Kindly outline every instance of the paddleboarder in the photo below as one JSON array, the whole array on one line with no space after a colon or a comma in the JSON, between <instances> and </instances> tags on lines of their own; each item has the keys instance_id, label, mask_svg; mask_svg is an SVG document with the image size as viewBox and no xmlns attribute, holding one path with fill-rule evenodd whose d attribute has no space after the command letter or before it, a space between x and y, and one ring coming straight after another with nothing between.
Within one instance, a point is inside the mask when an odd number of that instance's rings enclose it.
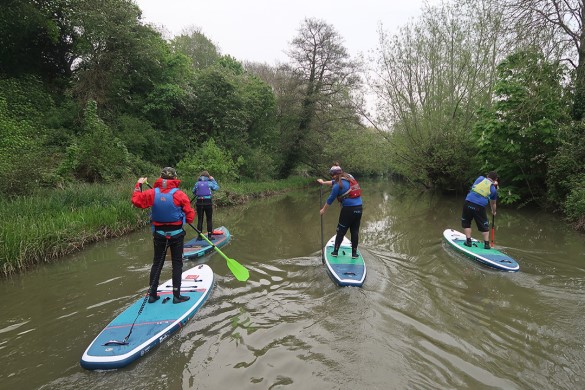
<instances>
[{"instance_id":1,"label":"paddleboarder","mask_svg":"<svg viewBox=\"0 0 585 390\"><path fill-rule=\"evenodd\" d=\"M177 177L176 169L169 167L164 167L161 172L161 176L156 180L152 189L142 191L142 185L148 181L146 177L139 178L137 182L131 199L134 206L141 208L152 208L151 220L152 224L154 253L150 276L149 303L153 303L160 298L157 292L161 270L165 260L167 248L171 249L172 269L173 303L179 303L189 300L189 296L180 295L183 260L183 249L185 232L183 228L183 223L193 223L195 216L195 212L191 206L189 197L178 188L181 182Z\"/></svg>"},{"instance_id":2,"label":"paddleboarder","mask_svg":"<svg viewBox=\"0 0 585 390\"><path fill-rule=\"evenodd\" d=\"M478 230L483 234L484 246L485 249L490 249L489 236L489 222L486 211L486 207L489 203L492 215L496 215L497 188L498 182L498 177L496 171L492 171L487 174L487 177L479 176L475 181L465 199L462 213L461 222L466 238L465 246L472 247L471 234L471 221L475 220Z\"/></svg>"},{"instance_id":3,"label":"paddleboarder","mask_svg":"<svg viewBox=\"0 0 585 390\"><path fill-rule=\"evenodd\" d=\"M352 258L359 258L357 250L359 239L359 230L362 213L362 206L361 189L358 183L353 176L343 171L339 164L335 163L330 169L331 180L325 181L319 178L317 182L322 185L332 185L332 190L330 195L321 209L319 214L323 215L331 204L337 199L340 203L341 207L338 224L336 229L337 233L333 251L330 255L337 257L339 248L348 229L350 230L350 234L352 247Z\"/></svg>"},{"instance_id":4,"label":"paddleboarder","mask_svg":"<svg viewBox=\"0 0 585 390\"><path fill-rule=\"evenodd\" d=\"M208 236L209 240L213 240L213 221L212 223L213 209L212 192L217 191L219 187L215 179L205 170L201 172L199 177L193 188L192 192L196 200L196 211L198 218L197 227L199 231L202 231L203 225L203 218L205 213Z\"/></svg>"}]
</instances>

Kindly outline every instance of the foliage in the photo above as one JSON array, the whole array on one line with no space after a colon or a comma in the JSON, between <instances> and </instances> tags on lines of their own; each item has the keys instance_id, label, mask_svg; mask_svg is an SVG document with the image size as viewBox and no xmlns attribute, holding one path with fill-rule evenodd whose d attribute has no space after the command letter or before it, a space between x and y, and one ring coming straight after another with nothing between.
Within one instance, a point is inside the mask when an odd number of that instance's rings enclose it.
<instances>
[{"instance_id":1,"label":"foliage","mask_svg":"<svg viewBox=\"0 0 585 390\"><path fill-rule=\"evenodd\" d=\"M486 111L474 129L478 140L479 152L478 156L483 163L482 169L486 172L495 169L501 178L502 201L506 203L541 201L546 193L545 181L549 158L553 156L558 145L558 129L568 122L568 108L562 84L565 69L557 63L547 62L540 53L532 52L520 52L511 55L498 66L498 81L495 88L496 102L493 109Z\"/></svg>"},{"instance_id":2,"label":"foliage","mask_svg":"<svg viewBox=\"0 0 585 390\"><path fill-rule=\"evenodd\" d=\"M63 176L73 175L76 179L91 182L111 181L128 174L129 158L128 152L122 141L113 135L112 130L97 116L97 104L93 101L89 101L85 111L83 131L82 135L73 144L67 148L67 155L61 167L60 172Z\"/></svg>"},{"instance_id":3,"label":"foliage","mask_svg":"<svg viewBox=\"0 0 585 390\"><path fill-rule=\"evenodd\" d=\"M585 161L585 124L582 120L571 124L562 128L559 134L559 145L554 156L550 158L548 165L546 182L548 191L548 199L555 205L562 205L565 201L568 195L574 188L584 186L578 179L579 176L585 174L585 166L582 161Z\"/></svg>"},{"instance_id":4,"label":"foliage","mask_svg":"<svg viewBox=\"0 0 585 390\"><path fill-rule=\"evenodd\" d=\"M238 178L238 168L243 162L241 158L234 161L230 153L221 149L215 142L213 138L211 138L202 144L200 148L191 153L188 153L177 165L177 170L180 177L187 178L198 178L201 171L206 170L219 181L224 180L234 180Z\"/></svg>"},{"instance_id":5,"label":"foliage","mask_svg":"<svg viewBox=\"0 0 585 390\"><path fill-rule=\"evenodd\" d=\"M196 69L203 69L211 66L219 60L220 54L218 49L209 38L198 29L185 30L182 34L181 34L173 38L170 43L172 48L177 52L184 54L191 59L192 66Z\"/></svg>"},{"instance_id":6,"label":"foliage","mask_svg":"<svg viewBox=\"0 0 585 390\"><path fill-rule=\"evenodd\" d=\"M24 77L20 79L8 79L0 80L0 192L4 194L24 194L29 192L42 182L49 173L52 165L50 149L43 149L47 139L47 130L45 126L47 112L51 112L54 108L54 103L50 96L44 89L43 84L33 77Z\"/></svg>"},{"instance_id":7,"label":"foliage","mask_svg":"<svg viewBox=\"0 0 585 390\"><path fill-rule=\"evenodd\" d=\"M564 204L564 210L570 221L572 221L576 229L583 231L585 231L585 187L582 185L585 181L585 174L582 173L574 178L575 186L571 190Z\"/></svg>"},{"instance_id":8,"label":"foliage","mask_svg":"<svg viewBox=\"0 0 585 390\"><path fill-rule=\"evenodd\" d=\"M376 125L387 138L391 146L387 155L394 170L409 180L427 187L454 188L467 186L470 176L476 176L473 158L476 149L469 132L477 117L478 109L490 106L492 82L501 39L503 35L501 11L491 1L487 0L480 3L461 1L445 3L435 7L428 6L420 19L405 26L394 36L380 31L380 44L375 61L375 71L378 76L372 79L370 83L378 99Z\"/></svg>"}]
</instances>

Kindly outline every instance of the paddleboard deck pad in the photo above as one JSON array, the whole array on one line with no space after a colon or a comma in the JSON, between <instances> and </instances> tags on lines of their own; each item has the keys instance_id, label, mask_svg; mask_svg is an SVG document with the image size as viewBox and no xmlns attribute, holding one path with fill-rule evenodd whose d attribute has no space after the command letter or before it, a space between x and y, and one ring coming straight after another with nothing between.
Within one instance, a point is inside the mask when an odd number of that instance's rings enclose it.
<instances>
[{"instance_id":1,"label":"paddleboard deck pad","mask_svg":"<svg viewBox=\"0 0 585 390\"><path fill-rule=\"evenodd\" d=\"M188 260L191 259L195 259L203 256L214 250L212 245L211 245L203 238L199 239L196 237L184 243L183 258ZM226 227L222 226L219 228L214 230L212 236L212 241L215 246L219 248L223 246L228 243L231 237L229 231Z\"/></svg>"},{"instance_id":2,"label":"paddleboard deck pad","mask_svg":"<svg viewBox=\"0 0 585 390\"><path fill-rule=\"evenodd\" d=\"M358 258L352 259L351 241L345 236L338 251L338 256L334 258L331 254L334 248L335 240L335 235L327 242L324 251L325 263L329 274L334 282L340 286L353 286L360 287L363 285L366 275L366 266L363 258L358 248Z\"/></svg>"},{"instance_id":3,"label":"paddleboard deck pad","mask_svg":"<svg viewBox=\"0 0 585 390\"><path fill-rule=\"evenodd\" d=\"M153 303L146 302L142 312L138 315L145 298L140 298L110 322L92 342L83 354L80 363L83 368L90 370L105 370L121 368L143 356L186 324L204 303L211 292L214 278L213 272L207 264L201 264L182 273L181 295L189 296L190 300L179 303L173 305L172 279L158 286L159 299ZM130 332L132 326L132 331L126 345L112 344L111 341L124 341ZM131 326L136 318L135 325Z\"/></svg>"},{"instance_id":4,"label":"paddleboard deck pad","mask_svg":"<svg viewBox=\"0 0 585 390\"><path fill-rule=\"evenodd\" d=\"M515 272L519 270L519 264L513 259L507 255L493 248L487 249L484 248L484 243L472 238L472 247L465 246L466 236L462 233L452 229L447 229L443 232L443 236L447 243L451 245L456 251L465 255L483 264L496 269L512 272Z\"/></svg>"}]
</instances>

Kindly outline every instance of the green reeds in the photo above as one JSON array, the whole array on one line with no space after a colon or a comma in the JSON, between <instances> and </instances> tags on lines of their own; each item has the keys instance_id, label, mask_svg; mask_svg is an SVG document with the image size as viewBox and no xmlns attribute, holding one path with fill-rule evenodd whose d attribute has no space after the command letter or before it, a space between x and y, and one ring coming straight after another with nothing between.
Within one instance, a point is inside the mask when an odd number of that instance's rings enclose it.
<instances>
[{"instance_id":1,"label":"green reeds","mask_svg":"<svg viewBox=\"0 0 585 390\"><path fill-rule=\"evenodd\" d=\"M47 191L24 197L0 200L0 272L6 275L23 270L35 264L48 262L78 250L88 244L109 237L119 236L146 224L148 220L143 211L133 207L130 201L132 190L132 182L126 182L107 185L95 184L78 184L64 189Z\"/></svg>"},{"instance_id":2,"label":"green reeds","mask_svg":"<svg viewBox=\"0 0 585 390\"><path fill-rule=\"evenodd\" d=\"M87 184L77 183L62 189L49 190L13 199L0 198L0 277L19 272L40 263L49 262L79 250L90 243L107 238L119 236L145 226L149 223L149 210L136 209L131 203L131 197L136 179L126 179L114 184ZM296 177L284 180L259 182L220 183L221 188L215 195L215 205L225 206L244 203L246 200L305 186L314 181L314 179ZM190 196L192 183L182 182L183 189Z\"/></svg>"}]
</instances>

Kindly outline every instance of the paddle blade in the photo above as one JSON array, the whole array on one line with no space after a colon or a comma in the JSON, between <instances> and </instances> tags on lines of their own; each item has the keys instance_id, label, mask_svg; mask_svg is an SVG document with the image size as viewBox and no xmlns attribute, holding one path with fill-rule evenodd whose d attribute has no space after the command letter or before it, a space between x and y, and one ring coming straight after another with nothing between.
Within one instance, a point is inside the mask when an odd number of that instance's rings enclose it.
<instances>
[{"instance_id":1,"label":"paddle blade","mask_svg":"<svg viewBox=\"0 0 585 390\"><path fill-rule=\"evenodd\" d=\"M249 271L235 260L230 258L226 258L228 267L237 280L242 281L247 281L249 277Z\"/></svg>"}]
</instances>

